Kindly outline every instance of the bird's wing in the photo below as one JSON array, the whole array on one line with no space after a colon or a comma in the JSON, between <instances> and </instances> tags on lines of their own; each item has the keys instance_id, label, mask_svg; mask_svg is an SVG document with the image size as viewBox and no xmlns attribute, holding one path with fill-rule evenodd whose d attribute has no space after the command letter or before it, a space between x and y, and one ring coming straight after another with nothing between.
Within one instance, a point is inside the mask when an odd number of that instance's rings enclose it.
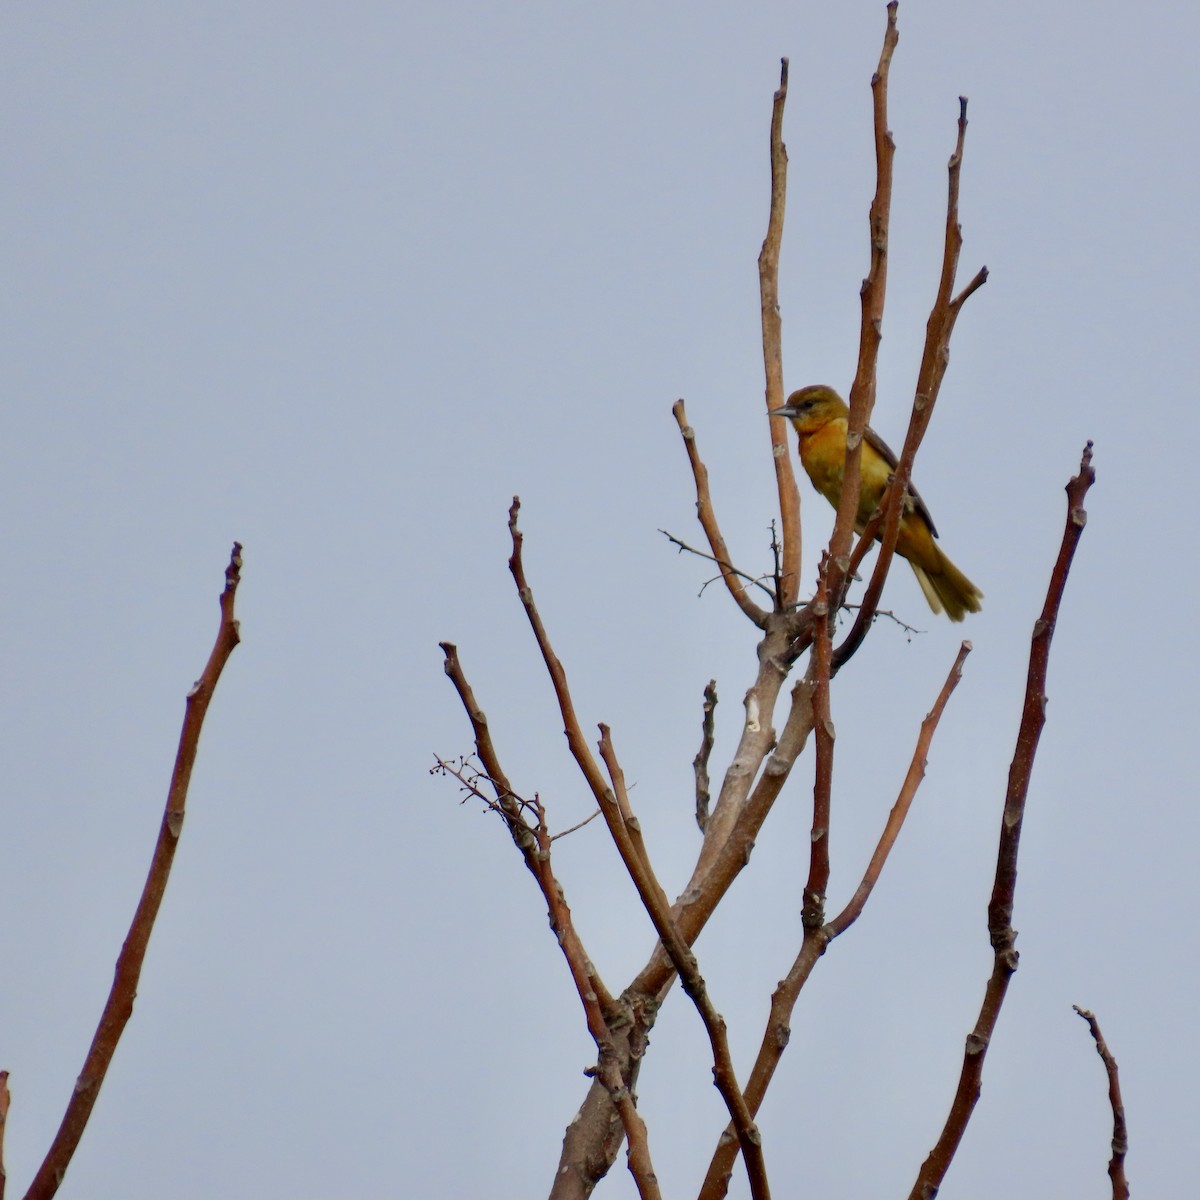
<instances>
[{"instance_id":1,"label":"bird's wing","mask_svg":"<svg viewBox=\"0 0 1200 1200\"><path fill-rule=\"evenodd\" d=\"M869 426L866 431L866 440L887 463L894 473L898 465L898 457L875 431ZM932 516L915 486L910 482L907 490L913 511L922 517L928 526L935 539L938 535Z\"/></svg>"}]
</instances>

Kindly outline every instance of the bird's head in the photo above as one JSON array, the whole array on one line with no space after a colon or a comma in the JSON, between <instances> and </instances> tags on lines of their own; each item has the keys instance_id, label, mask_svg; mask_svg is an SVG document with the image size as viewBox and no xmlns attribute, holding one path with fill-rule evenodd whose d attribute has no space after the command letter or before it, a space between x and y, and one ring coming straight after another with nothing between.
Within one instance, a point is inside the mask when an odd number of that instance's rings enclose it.
<instances>
[{"instance_id":1,"label":"bird's head","mask_svg":"<svg viewBox=\"0 0 1200 1200\"><path fill-rule=\"evenodd\" d=\"M819 428L832 419L848 417L849 408L835 390L825 385L812 385L794 392L789 396L785 405L769 411L768 415L776 415L790 418L797 431L801 433Z\"/></svg>"}]
</instances>

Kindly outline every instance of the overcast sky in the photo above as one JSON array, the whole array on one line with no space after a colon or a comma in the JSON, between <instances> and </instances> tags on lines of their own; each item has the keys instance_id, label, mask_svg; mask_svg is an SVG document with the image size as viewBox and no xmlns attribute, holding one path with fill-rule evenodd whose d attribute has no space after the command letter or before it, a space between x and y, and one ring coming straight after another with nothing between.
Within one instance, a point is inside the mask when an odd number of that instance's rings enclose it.
<instances>
[{"instance_id":1,"label":"overcast sky","mask_svg":"<svg viewBox=\"0 0 1200 1200\"><path fill-rule=\"evenodd\" d=\"M6 1167L19 1195L51 1140L82 1062L150 858L188 689L208 657L230 543L245 543L242 633L205 727L179 851L130 1024L62 1193L92 1199L545 1195L594 1052L536 889L500 825L427 768L470 747L470 729L442 671L438 640L456 641L511 777L565 828L591 811L507 569L506 506L521 494L527 570L587 728L610 722L663 885L678 892L696 854L691 768L706 680L720 687L715 771L725 766L755 666L753 631L697 558L678 558L657 529L698 542L692 487L670 404L685 396L734 557L764 571L775 503L763 395L756 266L768 200L767 128L781 54L792 60L785 134L792 163L781 282L786 386L852 380L873 173L869 86L884 28L884 4L188 3L6 4L0 11L4 270L3 593L0 1066L12 1072ZM896 183L876 429L901 443L938 267L958 95L970 96L961 282L986 263L992 278L967 304L916 477L950 555L986 592L984 611L960 627L931 616L903 563L884 598L921 636L882 623L834 689L838 731L831 906L850 895L905 771L916 732L964 635L975 645L908 825L863 920L826 955L797 1008L791 1045L761 1114L766 1160L779 1195L904 1196L942 1124L991 961L984 914L1029 645L1063 524L1065 483L1092 437L1098 478L1053 649L1048 722L1029 799L1015 917L1022 956L987 1064L982 1098L944 1197L1105 1195L1110 1124L1102 1068L1072 1002L1094 1008L1122 1067L1135 1194L1179 1196L1194 1177L1197 1061L1196 560L1194 549L1197 11L1193 3L908 3L891 77ZM796 953L812 750L763 830L753 860L697 948L744 1077L772 990ZM665 1195L694 1195L724 1120L697 1015L673 992L653 1036L640 1094ZM610 989L624 987L654 940L600 822L556 844L556 862L587 945ZM807 587L832 513L803 480ZM600 1195L633 1196L622 1156Z\"/></svg>"}]
</instances>

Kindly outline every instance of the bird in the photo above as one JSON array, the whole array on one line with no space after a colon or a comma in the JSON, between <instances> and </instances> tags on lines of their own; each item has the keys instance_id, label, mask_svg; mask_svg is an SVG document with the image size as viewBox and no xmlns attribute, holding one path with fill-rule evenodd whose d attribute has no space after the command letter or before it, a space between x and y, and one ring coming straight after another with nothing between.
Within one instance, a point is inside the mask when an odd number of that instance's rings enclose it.
<instances>
[{"instance_id":1,"label":"bird","mask_svg":"<svg viewBox=\"0 0 1200 1200\"><path fill-rule=\"evenodd\" d=\"M832 387L814 384L791 393L784 406L769 410L769 415L788 417L798 435L800 459L815 489L836 508L840 498L845 461L849 407ZM908 561L934 614L945 612L951 621L962 622L967 612L980 612L983 593L955 566L936 543L937 531L928 509L914 486L910 483L900 523L895 552ZM861 534L873 512L881 505L885 491L897 467L898 458L874 430L868 427L862 447L861 466L862 485L855 527Z\"/></svg>"}]
</instances>

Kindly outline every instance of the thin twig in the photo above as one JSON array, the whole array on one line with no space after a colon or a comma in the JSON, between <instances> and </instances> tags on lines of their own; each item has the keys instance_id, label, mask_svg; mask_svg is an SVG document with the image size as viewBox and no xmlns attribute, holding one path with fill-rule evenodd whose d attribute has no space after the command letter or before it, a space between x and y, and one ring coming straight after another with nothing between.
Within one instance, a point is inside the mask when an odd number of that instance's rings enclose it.
<instances>
[{"instance_id":1,"label":"thin twig","mask_svg":"<svg viewBox=\"0 0 1200 1200\"><path fill-rule=\"evenodd\" d=\"M971 645L963 643L931 711L922 723L908 771L865 873L851 900L837 916L819 928L806 924L802 945L794 963L773 994L769 1018L752 1071L747 1080L745 1096L752 1113L756 1114L789 1040L791 1015L803 987L830 943L852 925L862 911L896 841L924 775L929 750L940 719L962 675L962 667ZM700 1193L701 1200L719 1200L726 1195L739 1147L729 1127L721 1135Z\"/></svg>"},{"instance_id":2,"label":"thin twig","mask_svg":"<svg viewBox=\"0 0 1200 1200\"><path fill-rule=\"evenodd\" d=\"M930 313L916 391L904 446L885 501L879 554L856 621L834 653L835 670L846 662L860 646L877 608L894 553L917 450L925 436L948 364L950 337L963 304L988 278L984 267L957 296L952 296L962 242L961 226L958 219L959 186L967 123L967 99L961 96L955 148L948 163L948 188L943 259L938 291Z\"/></svg>"},{"instance_id":3,"label":"thin twig","mask_svg":"<svg viewBox=\"0 0 1200 1200\"><path fill-rule=\"evenodd\" d=\"M780 86L774 94L770 135L771 193L768 227L758 261L766 405L768 411L781 407L785 397L783 381L781 323L778 282L779 263L786 205L788 155L781 135L788 85L788 58L781 59ZM793 466L787 443L787 422L780 416L768 420L780 507L783 550L781 581L776 600L779 611L785 611L794 605L799 594L801 557L800 499Z\"/></svg>"},{"instance_id":4,"label":"thin twig","mask_svg":"<svg viewBox=\"0 0 1200 1200\"><path fill-rule=\"evenodd\" d=\"M732 597L744 614L759 628L765 628L767 613L752 601L739 578L747 578L733 566L712 505L707 469L699 455L694 429L688 424L684 401L679 398L671 409L680 429L695 482L697 516L709 542L714 560L721 569L723 578Z\"/></svg>"},{"instance_id":5,"label":"thin twig","mask_svg":"<svg viewBox=\"0 0 1200 1200\"><path fill-rule=\"evenodd\" d=\"M771 720L783 679L788 635L784 622L772 619L772 626L758 648L759 668L755 683L745 695L746 716L737 746L724 775L718 799L706 825L702 851L689 880L672 911L685 943L693 943L730 887L747 864L756 839L812 729L813 666L793 687L788 715L777 738ZM675 972L662 947L657 948L627 991L651 998L662 998Z\"/></svg>"},{"instance_id":6,"label":"thin twig","mask_svg":"<svg viewBox=\"0 0 1200 1200\"><path fill-rule=\"evenodd\" d=\"M573 825L551 836L550 841L552 842L575 832L589 824L602 814L598 807L587 817Z\"/></svg>"},{"instance_id":7,"label":"thin twig","mask_svg":"<svg viewBox=\"0 0 1200 1200\"><path fill-rule=\"evenodd\" d=\"M90 1116L123 1031L131 1015L145 953L164 894L182 827L187 795L205 715L224 666L240 639L234 606L242 563L240 543L235 542L225 572L225 584L220 599L220 622L215 642L204 670L187 695L184 719L160 828L146 882L116 964L114 980L88 1052L55 1137L26 1194L26 1200L47 1200L56 1194Z\"/></svg>"},{"instance_id":8,"label":"thin twig","mask_svg":"<svg viewBox=\"0 0 1200 1200\"><path fill-rule=\"evenodd\" d=\"M1124 1168L1124 1162L1128 1149L1128 1139L1125 1112L1120 1089L1118 1066L1101 1032L1094 1013L1073 1004L1074 1011L1087 1022L1107 1074L1110 1106L1113 1116L1112 1154L1108 1166L1113 1200L1128 1200L1130 1194Z\"/></svg>"},{"instance_id":9,"label":"thin twig","mask_svg":"<svg viewBox=\"0 0 1200 1200\"><path fill-rule=\"evenodd\" d=\"M459 757L457 764L435 755L435 763L429 773L448 776L457 780L466 794L477 799L504 820L519 847L526 845L533 847L536 842L535 832L537 821L545 813L537 797L530 801L512 792L490 776L469 757ZM489 786L495 795L490 796L482 789L483 782ZM534 825L528 824L527 817L530 813L534 816Z\"/></svg>"},{"instance_id":10,"label":"thin twig","mask_svg":"<svg viewBox=\"0 0 1200 1200\"><path fill-rule=\"evenodd\" d=\"M995 881L988 911L989 934L995 960L976 1025L967 1039L958 1087L942 1133L921 1168L910 1194L910 1200L928 1200L937 1193L964 1133L980 1093L983 1063L1012 976L1017 967L1016 933L1011 924L1016 883L1019 842L1029 784L1039 738L1045 722L1046 697L1045 688L1051 642L1071 563L1087 518L1082 504L1096 475L1091 465L1092 444L1089 440L1082 455L1079 473L1066 486L1068 501L1065 528L1042 612L1033 629L1024 705L1009 776L1000 835Z\"/></svg>"},{"instance_id":11,"label":"thin twig","mask_svg":"<svg viewBox=\"0 0 1200 1200\"><path fill-rule=\"evenodd\" d=\"M703 833L707 826L711 793L708 765L715 738L715 720L714 711L718 701L715 680L710 680L704 690L701 745L693 761L696 798L696 818L699 829Z\"/></svg>"},{"instance_id":12,"label":"thin twig","mask_svg":"<svg viewBox=\"0 0 1200 1200\"><path fill-rule=\"evenodd\" d=\"M918 636L923 634L927 631L910 625L902 619L892 609L877 609L873 615L873 619L886 618L890 620L911 636ZM842 609L853 611L861 609L862 605L853 603L843 603Z\"/></svg>"},{"instance_id":13,"label":"thin twig","mask_svg":"<svg viewBox=\"0 0 1200 1200\"><path fill-rule=\"evenodd\" d=\"M657 531L662 533L671 543L678 547L680 552L687 552L715 563L722 568L722 575L717 578L723 578L726 571L730 571L735 575L753 586L758 586L769 596L774 604L775 593L762 582L762 577L755 578L737 568L724 564L715 556L690 545L669 532L661 528ZM708 587L709 580L705 583L704 588Z\"/></svg>"}]
</instances>

